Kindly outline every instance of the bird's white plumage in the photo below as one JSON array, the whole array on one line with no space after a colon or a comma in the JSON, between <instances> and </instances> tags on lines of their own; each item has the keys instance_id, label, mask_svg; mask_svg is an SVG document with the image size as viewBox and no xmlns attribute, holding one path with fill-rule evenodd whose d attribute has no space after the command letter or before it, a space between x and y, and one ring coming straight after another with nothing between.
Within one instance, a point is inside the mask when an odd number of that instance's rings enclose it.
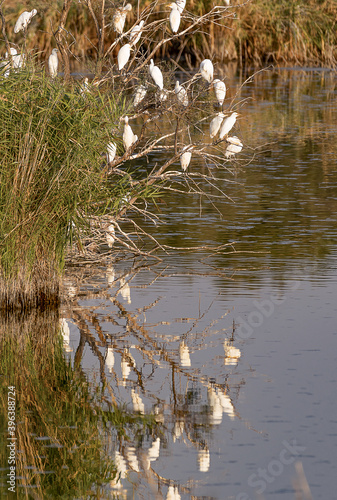
<instances>
[{"instance_id":1,"label":"bird's white plumage","mask_svg":"<svg viewBox=\"0 0 337 500\"><path fill-rule=\"evenodd\" d=\"M189 165L191 160L192 154L190 146L186 145L182 150L182 153L180 157L180 161L181 165L183 171L186 171ZM186 150L189 148L189 149L187 152Z\"/></svg>"},{"instance_id":2,"label":"bird's white plumage","mask_svg":"<svg viewBox=\"0 0 337 500\"><path fill-rule=\"evenodd\" d=\"M239 146L243 146L243 145L240 139L236 136L230 136L232 137L227 137L227 139L225 140L231 144Z\"/></svg>"},{"instance_id":3,"label":"bird's white plumage","mask_svg":"<svg viewBox=\"0 0 337 500\"><path fill-rule=\"evenodd\" d=\"M10 49L10 54L12 57L13 65L14 69L18 69L22 67L24 63L25 59L25 58L24 54L18 54L16 49L12 47ZM5 54L5 58L9 60L9 56L7 51ZM9 69L8 72L9 74Z\"/></svg>"},{"instance_id":4,"label":"bird's white plumage","mask_svg":"<svg viewBox=\"0 0 337 500\"><path fill-rule=\"evenodd\" d=\"M107 229L106 236L106 238L109 248L113 248L112 247L115 241L115 229L113 224L110 224Z\"/></svg>"},{"instance_id":5,"label":"bird's white plumage","mask_svg":"<svg viewBox=\"0 0 337 500\"><path fill-rule=\"evenodd\" d=\"M214 89L217 100L219 105L222 106L223 103L226 95L226 86L224 82L218 79L215 79L213 82Z\"/></svg>"},{"instance_id":6,"label":"bird's white plumage","mask_svg":"<svg viewBox=\"0 0 337 500\"><path fill-rule=\"evenodd\" d=\"M10 48L10 55L12 56L17 55L17 50L15 48L11 47ZM9 55L7 51L6 50L5 57L7 60L9 56Z\"/></svg>"},{"instance_id":7,"label":"bird's white plumage","mask_svg":"<svg viewBox=\"0 0 337 500\"><path fill-rule=\"evenodd\" d=\"M14 33L17 33L21 31L21 30L25 30L33 17L37 14L37 10L33 9L31 12L25 11L21 14L20 15L15 25L14 29Z\"/></svg>"},{"instance_id":8,"label":"bird's white plumage","mask_svg":"<svg viewBox=\"0 0 337 500\"><path fill-rule=\"evenodd\" d=\"M141 20L138 25L134 26L131 31L129 36L129 40L131 45L136 45L138 42L141 36L141 34L142 28L144 24L144 20Z\"/></svg>"},{"instance_id":9,"label":"bird's white plumage","mask_svg":"<svg viewBox=\"0 0 337 500\"><path fill-rule=\"evenodd\" d=\"M233 112L229 117L224 120L221 126L220 131L220 139L223 139L230 131L233 127L236 121L238 114L239 113Z\"/></svg>"},{"instance_id":10,"label":"bird's white plumage","mask_svg":"<svg viewBox=\"0 0 337 500\"><path fill-rule=\"evenodd\" d=\"M138 139L137 135L134 134L131 127L128 123L128 117L125 117L125 122L123 134L123 141L125 149L126 150L127 150L131 147L133 143L137 141Z\"/></svg>"},{"instance_id":11,"label":"bird's white plumage","mask_svg":"<svg viewBox=\"0 0 337 500\"><path fill-rule=\"evenodd\" d=\"M213 74L214 70L212 61L208 59L206 59L202 61L200 65L200 71L201 75L204 79L210 83L212 82L213 78Z\"/></svg>"},{"instance_id":12,"label":"bird's white plumage","mask_svg":"<svg viewBox=\"0 0 337 500\"><path fill-rule=\"evenodd\" d=\"M140 85L137 89L135 95L133 104L135 107L139 105L140 103L144 98L147 92L147 90L145 86L144 85Z\"/></svg>"},{"instance_id":13,"label":"bird's white plumage","mask_svg":"<svg viewBox=\"0 0 337 500\"><path fill-rule=\"evenodd\" d=\"M180 14L182 13L186 5L186 0L176 0L177 7Z\"/></svg>"},{"instance_id":14,"label":"bird's white plumage","mask_svg":"<svg viewBox=\"0 0 337 500\"><path fill-rule=\"evenodd\" d=\"M239 138L235 136L231 137L228 137L227 140L230 144L226 147L225 157L228 158L242 151L243 145Z\"/></svg>"},{"instance_id":15,"label":"bird's white plumage","mask_svg":"<svg viewBox=\"0 0 337 500\"><path fill-rule=\"evenodd\" d=\"M179 102L184 106L188 106L189 100L188 102L188 97L186 89L180 85L179 81L177 79L175 86L175 93Z\"/></svg>"},{"instance_id":16,"label":"bird's white plumage","mask_svg":"<svg viewBox=\"0 0 337 500\"><path fill-rule=\"evenodd\" d=\"M150 74L156 85L162 90L163 88L163 76L161 71L160 68L154 65L153 59L151 59L150 62L149 68Z\"/></svg>"},{"instance_id":17,"label":"bird's white plumage","mask_svg":"<svg viewBox=\"0 0 337 500\"><path fill-rule=\"evenodd\" d=\"M119 50L117 57L118 65L118 69L121 70L127 63L130 57L131 51L131 45L127 43Z\"/></svg>"},{"instance_id":18,"label":"bird's white plumage","mask_svg":"<svg viewBox=\"0 0 337 500\"><path fill-rule=\"evenodd\" d=\"M171 3L170 8L171 6L171 10L169 18L171 29L173 33L177 33L179 28L180 22L180 13L178 9L178 7L176 3Z\"/></svg>"},{"instance_id":19,"label":"bird's white plumage","mask_svg":"<svg viewBox=\"0 0 337 500\"><path fill-rule=\"evenodd\" d=\"M113 142L109 142L107 146L107 162L109 163L113 161L115 157L116 153L116 146Z\"/></svg>"},{"instance_id":20,"label":"bird's white plumage","mask_svg":"<svg viewBox=\"0 0 337 500\"><path fill-rule=\"evenodd\" d=\"M127 12L132 10L132 6L129 2L126 6L116 11L113 17L112 22L114 29L119 35L122 35L124 28Z\"/></svg>"},{"instance_id":21,"label":"bird's white plumage","mask_svg":"<svg viewBox=\"0 0 337 500\"><path fill-rule=\"evenodd\" d=\"M49 72L51 77L53 78L57 76L58 64L58 58L57 54L58 50L59 49L55 48L52 51L51 56L50 54L48 61Z\"/></svg>"},{"instance_id":22,"label":"bird's white plumage","mask_svg":"<svg viewBox=\"0 0 337 500\"><path fill-rule=\"evenodd\" d=\"M210 137L213 138L216 136L220 129L220 127L225 116L223 113L218 113L212 120L210 124Z\"/></svg>"}]
</instances>

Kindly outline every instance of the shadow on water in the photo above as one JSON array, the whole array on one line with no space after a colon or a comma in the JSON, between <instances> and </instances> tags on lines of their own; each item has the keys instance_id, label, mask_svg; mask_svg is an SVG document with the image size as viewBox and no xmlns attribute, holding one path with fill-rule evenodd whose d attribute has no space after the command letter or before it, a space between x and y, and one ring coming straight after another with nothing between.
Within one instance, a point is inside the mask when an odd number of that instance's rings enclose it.
<instances>
[{"instance_id":1,"label":"shadow on water","mask_svg":"<svg viewBox=\"0 0 337 500\"><path fill-rule=\"evenodd\" d=\"M153 498L173 500L195 498L248 500L255 498L295 498L309 499L307 478L317 499L331 496L331 472L335 447L331 446L332 422L325 417L333 414L333 397L321 403L322 386L329 396L334 377L327 372L336 364L333 352L333 305L329 298L336 287L337 144L335 140L337 112L337 85L335 75L327 72L284 71L260 73L237 97L245 102L236 133L242 137L246 148L233 164L232 183L225 186L230 198L217 203L220 218L210 203L178 193L168 194L160 205L163 225L141 224L163 244L181 246L236 243L220 253L174 252L155 264L114 254L107 266L100 264L68 268L64 279L65 297L60 314L5 319L0 323L1 347L1 434L7 436L7 386L16 386L17 494L40 498ZM6 441L2 439L2 493L8 470ZM242 82L235 78L229 83L229 102ZM199 165L194 157L190 168L212 169L213 165ZM326 447L324 464L319 461L320 443ZM269 479L258 476L264 466ZM310 315L319 297L320 308ZM297 453L294 440L304 445ZM318 339L317 331L321 329L325 339ZM216 173L226 179L229 172Z\"/></svg>"}]
</instances>

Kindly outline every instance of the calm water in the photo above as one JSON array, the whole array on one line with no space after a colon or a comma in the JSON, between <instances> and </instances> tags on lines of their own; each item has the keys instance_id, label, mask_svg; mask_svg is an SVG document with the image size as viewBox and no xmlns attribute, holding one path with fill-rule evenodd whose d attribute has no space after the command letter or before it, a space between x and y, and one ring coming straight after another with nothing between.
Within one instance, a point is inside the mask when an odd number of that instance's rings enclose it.
<instances>
[{"instance_id":1,"label":"calm water","mask_svg":"<svg viewBox=\"0 0 337 500\"><path fill-rule=\"evenodd\" d=\"M236 131L246 146L240 158L256 157L252 163L236 162L233 174L221 173L223 188L233 201L224 200L216 204L221 216L205 201L199 218L199 200L183 195L169 196L161 207L164 224L156 227L148 223L147 228L160 242L175 246L218 245L233 242L233 246L210 256L202 252L173 252L156 265L142 262L112 260L108 269L102 266L78 271L67 303L61 313L67 321L64 331L64 354L92 383L92 387L103 387L105 408L113 401L129 416L137 412L150 416L151 422L147 429L127 423L124 434L113 427L102 435L104 455L115 461L121 479L105 484L98 498L153 499L292 499L300 477L308 479L313 499L335 499L337 440L336 368L337 364L337 140L337 76L326 71L284 71L260 74L240 92L237 101L247 99ZM228 81L231 93L243 82L236 78ZM199 169L198 160L193 159L191 169ZM295 470L301 465L305 473L299 476Z\"/></svg>"}]
</instances>

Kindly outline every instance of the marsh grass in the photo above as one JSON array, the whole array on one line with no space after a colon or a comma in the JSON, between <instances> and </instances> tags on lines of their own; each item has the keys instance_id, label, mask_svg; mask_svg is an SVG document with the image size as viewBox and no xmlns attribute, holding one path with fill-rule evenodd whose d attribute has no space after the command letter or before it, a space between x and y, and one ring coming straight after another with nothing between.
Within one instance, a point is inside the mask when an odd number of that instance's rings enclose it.
<instances>
[{"instance_id":1,"label":"marsh grass","mask_svg":"<svg viewBox=\"0 0 337 500\"><path fill-rule=\"evenodd\" d=\"M337 34L336 30L337 4L334 0L325 0L318 2L314 0L281 0L271 3L265 0L256 0L250 2L240 10L238 25L234 33L236 40L236 45L240 52L243 62L248 63L252 61L260 65L270 62L281 63L290 63L298 65L317 65L333 67L337 65Z\"/></svg>"},{"instance_id":2,"label":"marsh grass","mask_svg":"<svg viewBox=\"0 0 337 500\"><path fill-rule=\"evenodd\" d=\"M26 69L1 80L0 117L1 128L0 133L1 164L0 177L0 309L22 309L39 304L42 308L47 305L58 305L59 277L64 265L64 259L67 242L77 242L79 233L91 230L88 215L100 215L114 210L118 196L118 189L115 183L113 196L102 170L102 154L111 138L111 131L123 109L122 103L116 101L110 93L101 94L98 89L84 97L80 94L78 85L67 86L61 81L47 78L44 72L29 64Z\"/></svg>"},{"instance_id":3,"label":"marsh grass","mask_svg":"<svg viewBox=\"0 0 337 500\"><path fill-rule=\"evenodd\" d=\"M275 2L264 0L252 0L246 3L232 2L228 13L235 11L235 16L225 18L215 25L208 23L186 40L173 40L161 48L156 57L175 58L181 52L181 62L196 64L205 57L215 58L219 61L239 60L241 64L253 64L261 65L272 62L279 64L289 63L302 65L307 64L326 66L335 66L337 62L337 33L336 29L337 7L335 0L279 0ZM51 3L44 0L33 2L27 0L15 5L4 4L9 37L13 41L21 43L22 36L13 34L12 30L18 16L24 8L37 8L39 14L32 20L32 25L27 34L27 48L38 50L40 59L45 61L55 45L52 34L58 25L59 17L63 2L59 0ZM67 34L67 42L73 55L72 64L86 64L90 58L95 60L97 40L94 26L88 10L80 2L72 2L67 19L67 29L71 36ZM192 21L191 15L202 17L212 6L210 1L187 0L182 27ZM140 12L147 8L152 11L151 20L159 20L168 17L169 11L166 4L158 2L155 6L148 0L141 0L139 4ZM143 47L149 50L168 28L165 24L155 33L150 33L143 39ZM106 2L106 22L110 25L116 2ZM105 48L109 47L115 36L110 26L105 33ZM137 21L137 9L136 6L126 19L128 28ZM117 54L119 46L110 54L114 58ZM224 5L224 1L220 0L217 4ZM100 2L96 2L97 9Z\"/></svg>"}]
</instances>

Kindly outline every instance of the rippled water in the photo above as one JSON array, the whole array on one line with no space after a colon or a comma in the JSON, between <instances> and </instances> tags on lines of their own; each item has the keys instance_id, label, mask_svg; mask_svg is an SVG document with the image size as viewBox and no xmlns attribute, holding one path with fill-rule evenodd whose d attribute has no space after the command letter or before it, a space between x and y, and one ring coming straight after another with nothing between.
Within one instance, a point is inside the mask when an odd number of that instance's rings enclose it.
<instances>
[{"instance_id":1,"label":"rippled water","mask_svg":"<svg viewBox=\"0 0 337 500\"><path fill-rule=\"evenodd\" d=\"M148 222L146 227L160 242L174 246L215 245L233 242L233 246L210 256L203 252L173 252L156 265L131 261L112 261L110 266L87 270L78 275L76 294L62 310L67 321L64 333L64 350L74 366L79 365L92 384L103 387L106 404L112 402L132 416L135 412L152 416L152 424L146 431L131 426L125 434L113 430L104 437L107 446L104 453L115 461L121 479L105 484L101 498L135 498L244 500L260 498L292 499L307 479L314 499L335 498L337 442L337 406L336 402L337 330L336 312L337 280L337 84L336 75L328 71L283 71L258 74L253 82L243 88L236 101L247 99L236 131L245 144L241 159L255 157L251 163L237 161L232 174L220 173L226 194L233 200L225 199L216 204L221 216L205 201L199 218L199 200L183 195L168 196L161 206L163 225L155 227ZM241 86L242 80L237 77L228 82L232 93ZM194 158L191 171L201 167Z\"/></svg>"}]
</instances>

